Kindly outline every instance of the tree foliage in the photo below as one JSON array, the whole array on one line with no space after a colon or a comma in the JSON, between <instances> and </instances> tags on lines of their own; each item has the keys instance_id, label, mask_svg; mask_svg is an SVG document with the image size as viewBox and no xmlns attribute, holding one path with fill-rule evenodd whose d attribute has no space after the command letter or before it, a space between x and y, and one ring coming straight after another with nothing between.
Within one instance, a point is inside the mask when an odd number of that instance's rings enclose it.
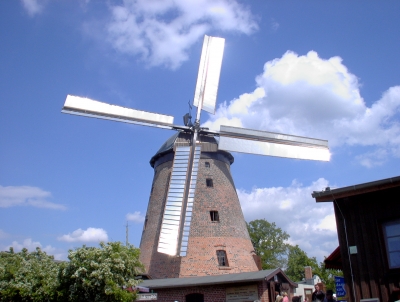
<instances>
[{"instance_id":1,"label":"tree foliage","mask_svg":"<svg viewBox=\"0 0 400 302\"><path fill-rule=\"evenodd\" d=\"M287 267L285 271L286 275L291 279L295 281L302 281L305 276L305 267L310 265L314 273L318 268L318 263L315 257L309 258L305 252L297 246L291 246L289 247Z\"/></svg>"},{"instance_id":2,"label":"tree foliage","mask_svg":"<svg viewBox=\"0 0 400 302\"><path fill-rule=\"evenodd\" d=\"M326 289L330 289L334 291L335 291L335 283L334 276L343 276L343 271L340 270L330 269L325 268L325 263L321 262L317 269L313 272L316 274L320 277L322 281L325 285Z\"/></svg>"},{"instance_id":3,"label":"tree foliage","mask_svg":"<svg viewBox=\"0 0 400 302\"><path fill-rule=\"evenodd\" d=\"M140 251L131 245L125 246L119 242L111 242L106 244L101 242L99 248L85 246L69 251L68 262L55 262L53 256L49 256L38 247L35 252L30 253L25 249L15 254L12 248L7 252L0 252L0 301L130 301L135 301L135 293L127 291L125 287L136 286L139 282L134 277L143 271L143 267L139 260Z\"/></svg>"},{"instance_id":4,"label":"tree foliage","mask_svg":"<svg viewBox=\"0 0 400 302\"><path fill-rule=\"evenodd\" d=\"M59 285L58 277L59 266L54 260L53 256L49 256L38 247L35 251L30 253L24 248L21 252L15 253L12 248L7 252L0 252L0 301L57 301L57 289Z\"/></svg>"},{"instance_id":5,"label":"tree foliage","mask_svg":"<svg viewBox=\"0 0 400 302\"><path fill-rule=\"evenodd\" d=\"M339 270L326 269L324 262L318 263L315 257L309 257L298 245L294 246L286 243L290 236L280 228L264 219L250 221L247 225L248 231L256 253L261 257L262 265L262 269L283 268L287 276L294 281L301 281L305 276L305 266L311 266L313 273L319 276L326 287L326 289L335 289L334 276L343 276L343 272Z\"/></svg>"},{"instance_id":6,"label":"tree foliage","mask_svg":"<svg viewBox=\"0 0 400 302\"><path fill-rule=\"evenodd\" d=\"M112 242L108 243L100 243L100 248L88 247L84 246L75 250L69 251L69 262L60 273L61 285L65 294L68 294L68 301L131 301L135 299L135 294L124 289L126 287L134 286L139 283L134 277L143 271L143 267L139 260L140 251L131 245L125 246L118 242Z\"/></svg>"},{"instance_id":7,"label":"tree foliage","mask_svg":"<svg viewBox=\"0 0 400 302\"><path fill-rule=\"evenodd\" d=\"M263 219L259 219L247 223L247 227L249 232L250 238L254 247L256 254L261 257L262 265L262 269L268 269L281 267L282 268L286 266L287 257L286 257L289 245L285 242L290 236L280 228L275 225L275 223L271 223Z\"/></svg>"}]
</instances>

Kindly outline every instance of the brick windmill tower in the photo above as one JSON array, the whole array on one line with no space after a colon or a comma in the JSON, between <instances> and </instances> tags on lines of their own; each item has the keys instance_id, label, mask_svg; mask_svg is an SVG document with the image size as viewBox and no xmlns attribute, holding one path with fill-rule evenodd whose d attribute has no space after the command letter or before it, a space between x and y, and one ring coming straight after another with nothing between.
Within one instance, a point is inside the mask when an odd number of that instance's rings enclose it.
<instances>
[{"instance_id":1,"label":"brick windmill tower","mask_svg":"<svg viewBox=\"0 0 400 302\"><path fill-rule=\"evenodd\" d=\"M152 158L150 162L155 172L140 246L141 252L141 259L152 278L166 278L200 276L254 271L258 270L254 257L253 247L248 232L230 171L230 166L233 162L233 156L229 153L218 149L218 144L213 136L200 134L197 145L201 146L202 151L194 169L196 178L195 193L189 205L191 212L190 231L184 242L186 248L186 256L180 257L157 252L157 247L159 243L160 233L163 228L163 219L168 212L163 213L172 194L168 190L170 183L173 183L174 157L174 150L179 146L191 146L190 134L180 132L169 139Z\"/></svg>"},{"instance_id":2,"label":"brick windmill tower","mask_svg":"<svg viewBox=\"0 0 400 302\"><path fill-rule=\"evenodd\" d=\"M302 159L321 160L328 161L330 156L327 141L290 135L220 125L219 132L200 127L200 118L202 110L214 114L225 39L205 36L203 46L193 104L197 109L195 121L192 125L191 117L184 115L184 126L174 125L172 116L142 111L108 104L81 97L68 95L61 112L179 131L168 140L152 158L151 163L155 171L152 189L141 242L141 259L150 275L154 278L185 277L254 271L258 268L253 259L253 248L246 227L230 171L230 166L233 162L233 157L228 151Z\"/></svg>"}]
</instances>

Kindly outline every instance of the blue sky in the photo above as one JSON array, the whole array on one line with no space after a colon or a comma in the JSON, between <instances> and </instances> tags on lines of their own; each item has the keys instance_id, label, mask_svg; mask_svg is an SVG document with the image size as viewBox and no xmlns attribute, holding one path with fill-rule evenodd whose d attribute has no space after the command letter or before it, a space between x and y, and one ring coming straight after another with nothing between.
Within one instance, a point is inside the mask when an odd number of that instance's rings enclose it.
<instances>
[{"instance_id":1,"label":"blue sky","mask_svg":"<svg viewBox=\"0 0 400 302\"><path fill-rule=\"evenodd\" d=\"M60 113L67 94L82 96L109 103L173 116L179 125L193 97L202 43L204 34L226 38L216 112L214 116L202 113L202 124L213 128L221 123L263 130L328 139L332 155L330 163L236 154L232 172L246 221L266 218L290 234L290 243L297 244L310 255L321 260L337 247L337 239L332 204L316 204L311 191L347 186L399 175L400 159L400 1L227 1L223 0L113 1L22 0L24 1L0 1L0 250L41 247L58 259L66 259L68 250L83 245L97 245L99 241L125 241L125 226L128 221L130 244L139 245L153 174L148 161L173 131L67 115Z\"/></svg>"}]
</instances>

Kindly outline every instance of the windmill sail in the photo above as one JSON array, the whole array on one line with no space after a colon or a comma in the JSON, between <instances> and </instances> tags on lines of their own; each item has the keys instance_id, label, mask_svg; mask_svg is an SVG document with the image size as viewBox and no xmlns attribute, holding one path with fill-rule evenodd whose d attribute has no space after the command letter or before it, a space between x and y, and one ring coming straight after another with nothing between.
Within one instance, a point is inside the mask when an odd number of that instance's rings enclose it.
<instances>
[{"instance_id":1,"label":"windmill sail","mask_svg":"<svg viewBox=\"0 0 400 302\"><path fill-rule=\"evenodd\" d=\"M200 158L201 146L197 146L192 160L192 146L176 146L175 153L170 182L162 222L157 252L164 253L170 255L177 255L178 253L182 256L186 256L193 206L197 178L198 164Z\"/></svg>"},{"instance_id":2,"label":"windmill sail","mask_svg":"<svg viewBox=\"0 0 400 302\"><path fill-rule=\"evenodd\" d=\"M205 36L202 51L193 105L197 107L197 112L195 126L192 130L191 147L182 147L178 146L175 151L173 167L161 229L157 251L171 255L175 255L186 256L188 246L192 213L197 177L198 162L200 158L201 146L196 146L199 129L201 110L204 110L214 114L216 101L225 40L220 38ZM182 186L183 179L181 178L185 172L186 178Z\"/></svg>"},{"instance_id":3,"label":"windmill sail","mask_svg":"<svg viewBox=\"0 0 400 302\"><path fill-rule=\"evenodd\" d=\"M174 117L166 115L137 110L133 109L109 104L77 96L68 95L65 102L62 112L72 114L111 120L142 125L169 129L173 129L173 123Z\"/></svg>"},{"instance_id":4,"label":"windmill sail","mask_svg":"<svg viewBox=\"0 0 400 302\"><path fill-rule=\"evenodd\" d=\"M199 67L197 81L194 98L193 105L213 114L215 113L215 109L221 68L224 48L225 39L216 37L205 36L204 39L201 57Z\"/></svg>"},{"instance_id":5,"label":"windmill sail","mask_svg":"<svg viewBox=\"0 0 400 302\"><path fill-rule=\"evenodd\" d=\"M219 134L220 138L218 148L227 151L238 152L262 155L311 160L329 161L330 157L330 154L327 141L318 139L297 136L242 128L226 126L221 125Z\"/></svg>"}]
</instances>

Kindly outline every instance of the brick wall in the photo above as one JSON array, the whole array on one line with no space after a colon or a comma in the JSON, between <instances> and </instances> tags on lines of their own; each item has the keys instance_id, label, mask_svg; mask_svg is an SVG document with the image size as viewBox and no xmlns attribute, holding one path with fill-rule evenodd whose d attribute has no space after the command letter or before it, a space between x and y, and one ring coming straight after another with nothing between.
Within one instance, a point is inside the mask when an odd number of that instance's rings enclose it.
<instances>
[{"instance_id":1,"label":"brick wall","mask_svg":"<svg viewBox=\"0 0 400 302\"><path fill-rule=\"evenodd\" d=\"M310 266L306 266L305 269L305 279L308 280L313 278L312 273L312 268Z\"/></svg>"},{"instance_id":2,"label":"brick wall","mask_svg":"<svg viewBox=\"0 0 400 302\"><path fill-rule=\"evenodd\" d=\"M204 302L226 302L226 288L247 285L245 284L221 284L223 285L204 286L183 288L161 289L155 290L158 296L156 301L167 302L175 302L173 301L186 302L186 295L194 293L204 294ZM268 299L268 291L266 282L257 282L258 287L258 291L259 297L261 302L270 302Z\"/></svg>"}]
</instances>

